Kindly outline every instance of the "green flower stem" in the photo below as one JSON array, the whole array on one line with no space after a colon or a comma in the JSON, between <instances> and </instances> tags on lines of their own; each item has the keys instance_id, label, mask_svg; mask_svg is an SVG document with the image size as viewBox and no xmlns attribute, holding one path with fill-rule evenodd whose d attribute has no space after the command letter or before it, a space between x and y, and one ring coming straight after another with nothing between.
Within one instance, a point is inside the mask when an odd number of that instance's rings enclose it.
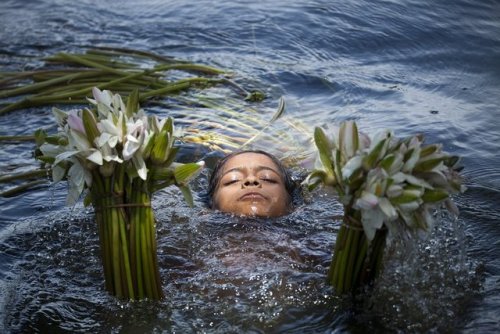
<instances>
[{"instance_id":1,"label":"green flower stem","mask_svg":"<svg viewBox=\"0 0 500 334\"><path fill-rule=\"evenodd\" d=\"M351 290L354 283L354 270L357 256L359 252L358 245L362 235L365 232L349 228L351 236L352 236L351 241L349 245L349 250L350 251L346 252L347 262L346 273L344 281L344 287L346 291Z\"/></svg>"},{"instance_id":2,"label":"green flower stem","mask_svg":"<svg viewBox=\"0 0 500 334\"><path fill-rule=\"evenodd\" d=\"M163 56L159 55L146 51L130 49L125 48L107 47L99 47L97 48L88 50L87 53L91 54L95 54L104 55L109 57L114 56L130 56L130 55L143 57L162 62L169 63L174 61L177 62L181 62L171 57Z\"/></svg>"},{"instance_id":3,"label":"green flower stem","mask_svg":"<svg viewBox=\"0 0 500 334\"><path fill-rule=\"evenodd\" d=\"M157 263L154 214L150 204L150 196L143 181L136 179L133 183L131 193L128 194L127 201L136 205L129 207L130 227L130 233L129 237L130 243L130 251L131 271L134 283L135 293L138 299L149 298L156 300L163 298L159 271Z\"/></svg>"},{"instance_id":4,"label":"green flower stem","mask_svg":"<svg viewBox=\"0 0 500 334\"><path fill-rule=\"evenodd\" d=\"M140 252L141 252L144 277L145 286L146 294L152 298L154 294L152 284L151 270L150 263L148 257L148 250L149 246L147 238L147 233L146 228L147 222L140 222L141 227L140 231L141 235L141 247Z\"/></svg>"},{"instance_id":5,"label":"green flower stem","mask_svg":"<svg viewBox=\"0 0 500 334\"><path fill-rule=\"evenodd\" d=\"M114 284L115 288L115 293L118 298L123 298L124 296L122 289L120 270L121 261L120 254L120 249L119 228L115 209L109 210L110 215L109 216L111 228L111 235L112 255L113 279Z\"/></svg>"},{"instance_id":6,"label":"green flower stem","mask_svg":"<svg viewBox=\"0 0 500 334\"><path fill-rule=\"evenodd\" d=\"M81 55L77 55L65 53L60 53L55 56L57 56L64 62L72 62L83 65L88 67L93 68L99 69L107 72L116 74L121 75L125 75L128 73L127 72L103 65L99 63L95 62L91 60L85 59L85 57Z\"/></svg>"},{"instance_id":7,"label":"green flower stem","mask_svg":"<svg viewBox=\"0 0 500 334\"><path fill-rule=\"evenodd\" d=\"M10 104L0 110L0 115L20 108L62 103L69 103L73 104L80 100L73 99L90 94L94 85L90 85L85 88L54 95L50 95L40 94L32 96L29 96L19 101ZM97 88L104 89L126 81L135 78L142 76L145 72L139 72L137 73L129 74L117 79L99 84ZM190 87L188 86L180 89L184 89ZM179 89L175 89L171 91L177 91ZM174 87L166 87L171 89ZM169 91L167 89L166 95ZM156 95L154 93L150 96Z\"/></svg>"},{"instance_id":8,"label":"green flower stem","mask_svg":"<svg viewBox=\"0 0 500 334\"><path fill-rule=\"evenodd\" d=\"M169 64L156 66L155 69L157 71L164 71L174 69L179 70L199 72L206 74L217 75L226 73L225 71L212 67L204 65L195 64L189 63L178 63L176 64Z\"/></svg>"},{"instance_id":9,"label":"green flower stem","mask_svg":"<svg viewBox=\"0 0 500 334\"><path fill-rule=\"evenodd\" d=\"M0 197L4 197L6 198L15 196L27 190L35 187L39 185L45 184L48 182L45 180L37 180L29 182L21 184L23 185L16 186L4 191L0 192Z\"/></svg>"},{"instance_id":10,"label":"green flower stem","mask_svg":"<svg viewBox=\"0 0 500 334\"><path fill-rule=\"evenodd\" d=\"M13 174L1 175L0 178L0 183L4 183L19 180L21 180L45 176L47 176L47 173L51 170L47 169L35 169L37 170L33 170L25 172ZM33 137L30 138L34 139Z\"/></svg>"},{"instance_id":11,"label":"green flower stem","mask_svg":"<svg viewBox=\"0 0 500 334\"><path fill-rule=\"evenodd\" d=\"M327 281L334 287L337 294L343 294L349 292L353 292L357 289L367 284L370 284L379 273L381 269L387 231L385 229L377 231L373 240L369 243L359 221L359 212L346 207L345 210L345 221L340 228L335 247L332 261L327 278Z\"/></svg>"},{"instance_id":12,"label":"green flower stem","mask_svg":"<svg viewBox=\"0 0 500 334\"><path fill-rule=\"evenodd\" d=\"M80 78L87 77L91 77L96 75L95 71L84 71L82 72L69 74L41 82L19 87L14 89L1 91L0 94L0 98L4 98L26 94L39 91L45 88L58 84L70 82L75 79Z\"/></svg>"},{"instance_id":13,"label":"green flower stem","mask_svg":"<svg viewBox=\"0 0 500 334\"><path fill-rule=\"evenodd\" d=\"M34 141L35 139L35 137L31 135L27 135L25 136L0 136L0 142L5 141L13 141L17 142L28 141Z\"/></svg>"},{"instance_id":14,"label":"green flower stem","mask_svg":"<svg viewBox=\"0 0 500 334\"><path fill-rule=\"evenodd\" d=\"M369 242L367 241L366 236L363 232L358 246L359 247L358 256L356 257L356 261L354 269L354 280L355 286L359 286L361 284L359 279L362 267L365 262L366 257L369 246Z\"/></svg>"},{"instance_id":15,"label":"green flower stem","mask_svg":"<svg viewBox=\"0 0 500 334\"><path fill-rule=\"evenodd\" d=\"M130 299L135 299L135 296L133 284L133 279L131 271L129 252L129 240L127 230L128 221L127 220L127 214L124 207L119 207L113 211L117 211L120 231L121 245L121 257L123 265L123 283L126 287L127 291L126 296ZM114 198L116 198L115 203L118 207L124 203L123 198L123 186L125 174L124 173L124 166L120 163L115 170L114 178L113 191Z\"/></svg>"},{"instance_id":16,"label":"green flower stem","mask_svg":"<svg viewBox=\"0 0 500 334\"><path fill-rule=\"evenodd\" d=\"M142 101L150 97L154 96L158 96L165 95L171 93L176 92L187 89L191 86L191 82L182 82L180 83L174 83L167 86L140 94L139 100Z\"/></svg>"},{"instance_id":17,"label":"green flower stem","mask_svg":"<svg viewBox=\"0 0 500 334\"><path fill-rule=\"evenodd\" d=\"M104 185L102 182L101 175L95 169L92 173L93 183L91 189L91 197L95 211L96 221L98 226L101 255L103 265L105 280L105 284L106 290L113 294L114 291L112 282L111 263L110 244L108 234L108 227L106 215L107 213L105 209L107 204L105 198L105 192Z\"/></svg>"},{"instance_id":18,"label":"green flower stem","mask_svg":"<svg viewBox=\"0 0 500 334\"><path fill-rule=\"evenodd\" d=\"M328 280L332 286L337 286L339 270L341 251L344 243L346 232L346 228L343 224L339 231L335 245L332 263L328 275Z\"/></svg>"}]
</instances>

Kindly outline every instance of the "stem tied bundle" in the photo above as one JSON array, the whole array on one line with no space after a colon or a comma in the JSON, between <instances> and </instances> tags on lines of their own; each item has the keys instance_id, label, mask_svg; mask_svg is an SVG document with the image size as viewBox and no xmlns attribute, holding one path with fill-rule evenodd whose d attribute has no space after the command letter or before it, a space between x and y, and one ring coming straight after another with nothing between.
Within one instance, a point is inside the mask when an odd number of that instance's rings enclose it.
<instances>
[{"instance_id":1,"label":"stem tied bundle","mask_svg":"<svg viewBox=\"0 0 500 334\"><path fill-rule=\"evenodd\" d=\"M87 191L86 203L94 206L99 235L106 289L115 296L126 299L162 299L163 295L158 265L154 214L150 203L153 192L173 184L179 187L190 205L192 205L192 197L187 184L202 168L203 162L183 164L174 163L176 152L173 119L160 120L154 116L147 116L138 105L137 91L130 96L126 106L120 96L94 88L94 110L88 109L68 113L54 108L54 114L59 125L59 135L49 137L37 132L40 153L38 158L51 166L53 179L57 181L66 178L69 184L68 203L73 204L83 191Z\"/></svg>"},{"instance_id":2,"label":"stem tied bundle","mask_svg":"<svg viewBox=\"0 0 500 334\"><path fill-rule=\"evenodd\" d=\"M386 239L388 235L397 236L401 230L429 230L433 223L432 211L444 204L453 214L458 215L458 209L450 198L451 194L465 191L459 172L458 157L448 155L441 151L441 145L423 145L423 136L416 136L403 139L395 138L391 131L384 131L371 138L358 132L356 124L350 120L343 123L328 136L321 128L316 128L314 136L322 168L312 171L304 182L312 189L321 184L333 187L339 196L340 201L344 206L344 221L339 232L327 281L334 286L338 294L353 291L371 282L381 270Z\"/></svg>"}]
</instances>

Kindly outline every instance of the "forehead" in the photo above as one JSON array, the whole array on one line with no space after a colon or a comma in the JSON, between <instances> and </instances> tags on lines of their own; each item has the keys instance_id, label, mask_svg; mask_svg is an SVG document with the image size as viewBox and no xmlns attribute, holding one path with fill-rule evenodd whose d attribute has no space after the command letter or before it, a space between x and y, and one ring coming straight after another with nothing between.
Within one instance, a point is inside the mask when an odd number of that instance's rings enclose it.
<instances>
[{"instance_id":1,"label":"forehead","mask_svg":"<svg viewBox=\"0 0 500 334\"><path fill-rule=\"evenodd\" d=\"M250 169L260 167L267 167L272 169L279 173L278 166L274 163L272 159L267 156L263 154L256 153L252 153L244 153L236 155L229 159L224 165L223 169L223 173L228 170L235 168L248 168Z\"/></svg>"}]
</instances>

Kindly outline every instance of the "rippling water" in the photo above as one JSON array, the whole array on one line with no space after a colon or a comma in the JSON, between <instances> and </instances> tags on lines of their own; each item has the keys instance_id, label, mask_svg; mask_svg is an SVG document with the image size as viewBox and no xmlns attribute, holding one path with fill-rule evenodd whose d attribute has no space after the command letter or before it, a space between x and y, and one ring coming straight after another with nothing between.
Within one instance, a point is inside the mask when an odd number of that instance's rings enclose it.
<instances>
[{"instance_id":1,"label":"rippling water","mask_svg":"<svg viewBox=\"0 0 500 334\"><path fill-rule=\"evenodd\" d=\"M162 278L167 299L159 303L120 303L104 293L92 212L80 207L64 208L65 185L48 188L0 201L0 332L15 333L120 332L388 332L498 332L500 328L500 250L499 243L500 159L498 153L500 114L500 3L496 1L252 1L164 1L156 0L111 2L50 0L4 1L0 3L0 64L5 71L37 68L42 65L40 57L63 51L82 51L91 46L115 46L142 49L230 69L240 77L266 91L268 98L261 107L270 109L281 95L287 100L287 114L311 126L334 124L346 119L355 119L363 131L371 133L383 128L391 128L400 136L423 132L430 142L442 142L446 150L462 156L469 191L456 199L462 214L457 222L443 216L430 237L416 244L393 245L388 253L387 268L373 290L355 301L335 298L324 281L342 210L335 202L319 194L288 217L271 221L234 218L207 211L199 200L195 209L188 209L172 188L155 197ZM0 134L29 134L39 127L51 127L48 107L0 115ZM0 144L0 172L28 169L33 165L31 144ZM204 181L199 179L198 190L204 188Z\"/></svg>"}]
</instances>

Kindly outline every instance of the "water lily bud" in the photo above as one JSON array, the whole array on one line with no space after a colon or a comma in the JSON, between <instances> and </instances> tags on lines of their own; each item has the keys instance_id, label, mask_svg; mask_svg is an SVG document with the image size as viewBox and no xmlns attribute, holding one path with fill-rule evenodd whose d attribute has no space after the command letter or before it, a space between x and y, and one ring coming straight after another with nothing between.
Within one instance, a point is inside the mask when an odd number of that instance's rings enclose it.
<instances>
[{"instance_id":1,"label":"water lily bud","mask_svg":"<svg viewBox=\"0 0 500 334\"><path fill-rule=\"evenodd\" d=\"M378 142L373 148L368 155L366 155L363 159L363 167L365 170L369 170L374 167L378 160L383 148L384 148L387 139L383 139Z\"/></svg>"},{"instance_id":2,"label":"water lily bud","mask_svg":"<svg viewBox=\"0 0 500 334\"><path fill-rule=\"evenodd\" d=\"M126 113L127 117L131 117L135 114L136 114L139 109L139 93L138 89L134 89L132 93L128 96L126 109Z\"/></svg>"},{"instance_id":3,"label":"water lily bud","mask_svg":"<svg viewBox=\"0 0 500 334\"><path fill-rule=\"evenodd\" d=\"M407 203L418 200L420 197L419 195L412 191L403 190L403 193L399 196L391 198L390 200L392 204L400 204Z\"/></svg>"},{"instance_id":4,"label":"water lily bud","mask_svg":"<svg viewBox=\"0 0 500 334\"><path fill-rule=\"evenodd\" d=\"M431 190L433 189L427 189L422 196L422 200L426 203L433 202L438 202L445 199L449 197L449 196L448 192L442 189L437 189Z\"/></svg>"},{"instance_id":5,"label":"water lily bud","mask_svg":"<svg viewBox=\"0 0 500 334\"><path fill-rule=\"evenodd\" d=\"M416 165L419 160L420 154L420 147L410 147L409 149L404 156L404 161L405 161L404 165L402 169L405 172L410 172L414 169Z\"/></svg>"},{"instance_id":6,"label":"water lily bud","mask_svg":"<svg viewBox=\"0 0 500 334\"><path fill-rule=\"evenodd\" d=\"M69 142L67 137L62 136L58 138L57 143L59 145L64 146L68 145Z\"/></svg>"},{"instance_id":7,"label":"water lily bud","mask_svg":"<svg viewBox=\"0 0 500 334\"><path fill-rule=\"evenodd\" d=\"M184 185L186 184L195 177L201 172L204 166L204 161L199 161L201 162L194 163L190 163L181 165L175 168L174 172L174 176L177 184L180 185Z\"/></svg>"},{"instance_id":8,"label":"water lily bud","mask_svg":"<svg viewBox=\"0 0 500 334\"><path fill-rule=\"evenodd\" d=\"M169 139L166 131L162 131L156 136L155 137L154 145L152 149L150 157L153 163L156 164L160 164L164 162L167 158L167 154L168 144Z\"/></svg>"},{"instance_id":9,"label":"water lily bud","mask_svg":"<svg viewBox=\"0 0 500 334\"><path fill-rule=\"evenodd\" d=\"M422 148L420 154L420 158L423 158L428 156L440 150L441 146L442 145L434 144L432 145L428 145Z\"/></svg>"},{"instance_id":10,"label":"water lily bud","mask_svg":"<svg viewBox=\"0 0 500 334\"><path fill-rule=\"evenodd\" d=\"M62 137L56 136L46 136L44 139L44 141L50 144L55 145L60 145L59 140Z\"/></svg>"},{"instance_id":11,"label":"water lily bud","mask_svg":"<svg viewBox=\"0 0 500 334\"><path fill-rule=\"evenodd\" d=\"M324 132L320 127L316 127L314 133L314 139L319 153L319 157L322 164L327 174L332 175L334 174L333 160L332 153L332 148L334 145L329 140Z\"/></svg>"},{"instance_id":12,"label":"water lily bud","mask_svg":"<svg viewBox=\"0 0 500 334\"><path fill-rule=\"evenodd\" d=\"M346 121L341 124L340 128L339 139L339 144L344 160L347 160L351 158L359 148L359 137L357 127L355 121Z\"/></svg>"},{"instance_id":13,"label":"water lily bud","mask_svg":"<svg viewBox=\"0 0 500 334\"><path fill-rule=\"evenodd\" d=\"M420 161L415 165L414 170L417 172L424 172L431 171L445 160L445 157L438 157L440 158L435 158L422 161Z\"/></svg>"},{"instance_id":14,"label":"water lily bud","mask_svg":"<svg viewBox=\"0 0 500 334\"><path fill-rule=\"evenodd\" d=\"M83 127L84 125L85 131L85 132L90 143L94 144L94 140L100 136L100 133L97 127L97 123L93 114L89 109L84 109L82 113Z\"/></svg>"},{"instance_id":15,"label":"water lily bud","mask_svg":"<svg viewBox=\"0 0 500 334\"><path fill-rule=\"evenodd\" d=\"M150 156L153 146L154 146L156 134L155 133L151 131L146 133L141 149L142 155L144 159L148 159Z\"/></svg>"},{"instance_id":16,"label":"water lily bud","mask_svg":"<svg viewBox=\"0 0 500 334\"><path fill-rule=\"evenodd\" d=\"M152 169L150 176L152 180L159 181L174 180L174 168L172 167L159 167Z\"/></svg>"}]
</instances>

